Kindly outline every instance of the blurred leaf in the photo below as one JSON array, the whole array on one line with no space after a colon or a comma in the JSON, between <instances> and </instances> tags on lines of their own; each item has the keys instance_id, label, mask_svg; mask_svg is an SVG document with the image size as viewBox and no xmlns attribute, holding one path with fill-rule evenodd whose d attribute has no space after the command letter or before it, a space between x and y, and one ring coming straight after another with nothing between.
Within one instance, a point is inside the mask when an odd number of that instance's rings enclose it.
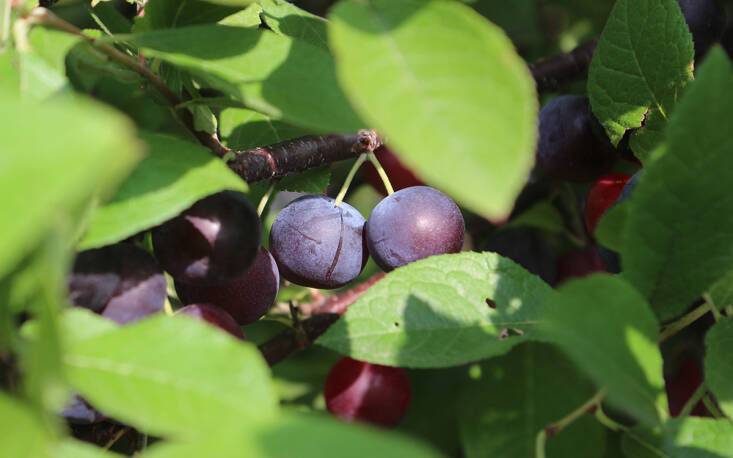
<instances>
[{"instance_id":1,"label":"blurred leaf","mask_svg":"<svg viewBox=\"0 0 733 458\"><path fill-rule=\"evenodd\" d=\"M82 307L69 307L60 314L59 323L60 335L64 342L67 346L83 340L89 339L108 332L113 331L119 328L117 324L111 320ZM23 324L21 331L21 335L25 338L31 340L40 338L41 334L41 330L37 320L32 320Z\"/></svg>"},{"instance_id":2,"label":"blurred leaf","mask_svg":"<svg viewBox=\"0 0 733 458\"><path fill-rule=\"evenodd\" d=\"M94 15L98 24L112 34L131 33L132 22L129 20L118 11L112 3L102 2L90 9L90 14Z\"/></svg>"},{"instance_id":3,"label":"blurred leaf","mask_svg":"<svg viewBox=\"0 0 733 458\"><path fill-rule=\"evenodd\" d=\"M601 387L607 388L609 400L632 414L640 421L647 424L656 424L664 417L666 409L666 398L662 373L662 358L657 345L658 325L654 316L643 297L632 287L618 277L599 274L566 283L550 299L540 322L541 334L558 345Z\"/></svg>"},{"instance_id":4,"label":"blurred leaf","mask_svg":"<svg viewBox=\"0 0 733 458\"><path fill-rule=\"evenodd\" d=\"M328 186L330 181L331 175L330 167L326 165L306 171L297 175L287 176L281 179L277 184L277 189L280 190L318 194L322 194Z\"/></svg>"},{"instance_id":5,"label":"blurred leaf","mask_svg":"<svg viewBox=\"0 0 733 458\"><path fill-rule=\"evenodd\" d=\"M29 406L16 399L10 397L0 391L0 444L2 444L2 456L10 458L36 458L45 456L44 450L48 442L53 436L44 424L40 416Z\"/></svg>"},{"instance_id":6,"label":"blurred leaf","mask_svg":"<svg viewBox=\"0 0 733 458\"><path fill-rule=\"evenodd\" d=\"M505 353L512 347L533 337L538 323L539 312L553 292L548 285L513 262L494 253L465 253L435 256L408 264L391 272L366 292L317 342L322 345L359 360L388 365L418 368L430 368L453 366Z\"/></svg>"},{"instance_id":7,"label":"blurred leaf","mask_svg":"<svg viewBox=\"0 0 733 458\"><path fill-rule=\"evenodd\" d=\"M692 68L693 52L691 36L676 0L619 0L611 13L593 57L588 78L588 91L593 110L614 145L619 143L627 130L642 127L645 120L661 116L667 120L682 89L692 78ZM634 151L645 161L654 144L659 143L663 138L660 118L653 121L653 130L644 131L644 151Z\"/></svg>"},{"instance_id":8,"label":"blurred leaf","mask_svg":"<svg viewBox=\"0 0 733 458\"><path fill-rule=\"evenodd\" d=\"M239 11L224 18L217 22L221 25L244 27L255 27L261 25L261 20L260 15L262 11L262 7L258 4L254 3L243 10Z\"/></svg>"},{"instance_id":9,"label":"blurred leaf","mask_svg":"<svg viewBox=\"0 0 733 458\"><path fill-rule=\"evenodd\" d=\"M247 425L256 420L266 421L275 414L277 403L271 384L268 369L258 350L251 344L241 342L213 327L186 317L158 316L73 344L64 359L72 386L94 405L121 421L157 435L182 437L200 435L225 428L232 424Z\"/></svg>"},{"instance_id":10,"label":"blurred leaf","mask_svg":"<svg viewBox=\"0 0 733 458\"><path fill-rule=\"evenodd\" d=\"M142 133L141 137L149 145L149 154L139 165L110 201L96 211L87 234L81 243L81 248L86 249L110 244L162 223L176 216L196 202L206 196L226 189L246 191L247 185L208 150L200 145L162 134Z\"/></svg>"},{"instance_id":11,"label":"blurred leaf","mask_svg":"<svg viewBox=\"0 0 733 458\"><path fill-rule=\"evenodd\" d=\"M49 454L49 458L119 458L123 456L85 442L68 438L68 439L62 441L52 447Z\"/></svg>"},{"instance_id":12,"label":"blurred leaf","mask_svg":"<svg viewBox=\"0 0 733 458\"><path fill-rule=\"evenodd\" d=\"M4 93L17 95L19 93L20 85L20 79L17 60L17 55L13 49L9 49L2 52L0 52L0 92Z\"/></svg>"},{"instance_id":13,"label":"blurred leaf","mask_svg":"<svg viewBox=\"0 0 733 458\"><path fill-rule=\"evenodd\" d=\"M652 429L645 427L636 427L624 435L623 448L626 457L631 458L667 457L672 458L733 458L733 425L726 419L716 420L708 418L686 417L688 418L672 419L659 426Z\"/></svg>"},{"instance_id":14,"label":"blurred leaf","mask_svg":"<svg viewBox=\"0 0 733 458\"><path fill-rule=\"evenodd\" d=\"M502 226L502 230L518 227L531 227L543 230L552 233L561 233L566 230L563 218L558 209L548 201L540 201L511 220L507 224Z\"/></svg>"},{"instance_id":15,"label":"blurred leaf","mask_svg":"<svg viewBox=\"0 0 733 458\"><path fill-rule=\"evenodd\" d=\"M480 364L480 378L468 382L460 392L461 406L459 419L462 441L467 457L495 457L534 458L536 435L542 430L588 400L595 392L595 388L564 355L548 344L527 343L515 348L508 354ZM547 458L581 457L586 458L602 458L605 450L605 432L603 427L590 417L582 417L560 433L547 440Z\"/></svg>"},{"instance_id":16,"label":"blurred leaf","mask_svg":"<svg viewBox=\"0 0 733 458\"><path fill-rule=\"evenodd\" d=\"M733 267L733 182L728 174L733 167L733 137L714 120L733 119L733 93L727 89L733 86L733 65L720 48L712 49L697 72L697 79L686 91L671 117L667 131L668 143L665 154L646 167L629 202L628 216L624 229L621 256L624 277L646 296L659 319L669 319L681 313Z\"/></svg>"},{"instance_id":17,"label":"blurred leaf","mask_svg":"<svg viewBox=\"0 0 733 458\"><path fill-rule=\"evenodd\" d=\"M3 152L0 156L0 192L6 197L0 201L0 254L0 278L4 275L34 247L45 233L71 212L77 211L96 193L109 193L130 170L139 157L140 143L134 138L129 122L111 110L86 101L65 99L63 103L46 102L41 106L21 102L8 94L0 94L3 104L0 114L0 136L3 140Z\"/></svg>"},{"instance_id":18,"label":"blurred leaf","mask_svg":"<svg viewBox=\"0 0 733 458\"><path fill-rule=\"evenodd\" d=\"M38 27L34 27L30 32L29 41L31 45L31 50L19 53L20 81L20 87L23 95L28 95L37 100L44 99L68 87L68 80L65 73L65 58L71 48L80 41L79 37L60 31Z\"/></svg>"},{"instance_id":19,"label":"blurred leaf","mask_svg":"<svg viewBox=\"0 0 733 458\"><path fill-rule=\"evenodd\" d=\"M733 269L731 269L711 287L709 294L712 301L716 307L721 308L733 305Z\"/></svg>"},{"instance_id":20,"label":"blurred leaf","mask_svg":"<svg viewBox=\"0 0 733 458\"><path fill-rule=\"evenodd\" d=\"M409 434L435 446L441 450L445 456L455 456L461 448L459 433L459 421L464 412L463 408L458 404L458 399L464 388L464 384L468 378L468 370L465 365L453 368L429 370L422 369L408 371L411 388L411 399L409 408L405 417L397 427L397 431Z\"/></svg>"},{"instance_id":21,"label":"blurred leaf","mask_svg":"<svg viewBox=\"0 0 733 458\"><path fill-rule=\"evenodd\" d=\"M733 342L733 322L730 318L715 324L707 333L705 337L706 350L704 363L705 383L710 389L721 408L726 415L733 418L733 383L733 354L731 350Z\"/></svg>"},{"instance_id":22,"label":"blurred leaf","mask_svg":"<svg viewBox=\"0 0 733 458\"><path fill-rule=\"evenodd\" d=\"M386 137L405 163L423 179L446 192L467 208L486 217L499 218L507 216L527 178L534 160L537 107L535 84L525 64L501 30L464 5L455 2L406 0L397 2L390 0L359 1L345 0L332 9L329 18L329 40L337 60L339 80L360 114Z\"/></svg>"},{"instance_id":23,"label":"blurred leaf","mask_svg":"<svg viewBox=\"0 0 733 458\"><path fill-rule=\"evenodd\" d=\"M302 458L321 458L328 457L351 458L395 457L406 458L432 458L441 456L432 449L411 438L402 436L385 430L354 424L346 424L337 420L318 415L300 415L289 413L284 415L270 425L265 425L226 435L214 434L207 436L196 442L172 442L156 444L144 454L144 458L198 458L209 455L215 450L217 458L241 458L245 452L248 458L293 458L293 445L297 443L297 457Z\"/></svg>"},{"instance_id":24,"label":"blurred leaf","mask_svg":"<svg viewBox=\"0 0 733 458\"><path fill-rule=\"evenodd\" d=\"M531 45L539 39L539 27L537 15L537 5L535 0L516 0L509 2L505 2L493 0L462 0L467 4L494 23L503 29L512 40L517 47L521 47Z\"/></svg>"},{"instance_id":25,"label":"blurred leaf","mask_svg":"<svg viewBox=\"0 0 733 458\"><path fill-rule=\"evenodd\" d=\"M264 21L271 29L277 33L299 39L324 49L328 51L328 46L326 25L327 23L325 19L301 9L289 2L284 0L259 0L263 10L262 17Z\"/></svg>"},{"instance_id":26,"label":"blurred leaf","mask_svg":"<svg viewBox=\"0 0 733 458\"><path fill-rule=\"evenodd\" d=\"M364 126L339 88L331 56L323 50L310 44L262 29L208 25L158 31L130 36L119 36L120 40L131 41L142 48L147 55L160 58L185 68L205 82L235 97L254 109L273 117L321 132L347 132L354 131Z\"/></svg>"},{"instance_id":27,"label":"blurred leaf","mask_svg":"<svg viewBox=\"0 0 733 458\"><path fill-rule=\"evenodd\" d=\"M253 2L253 0L209 0L205 1L197 0L154 0L145 5L145 15L143 19L143 25L136 24L135 31L144 31L188 26L193 25L214 23L237 12Z\"/></svg>"}]
</instances>

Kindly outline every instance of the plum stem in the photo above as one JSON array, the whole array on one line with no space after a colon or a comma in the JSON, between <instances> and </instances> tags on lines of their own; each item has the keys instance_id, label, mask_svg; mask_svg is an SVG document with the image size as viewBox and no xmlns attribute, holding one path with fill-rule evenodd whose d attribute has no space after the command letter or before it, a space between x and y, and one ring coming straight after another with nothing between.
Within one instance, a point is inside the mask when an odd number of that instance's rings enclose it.
<instances>
[{"instance_id":1,"label":"plum stem","mask_svg":"<svg viewBox=\"0 0 733 458\"><path fill-rule=\"evenodd\" d=\"M606 395L606 389L601 389L593 396L577 408L564 417L541 430L536 437L536 450L535 454L536 458L545 458L545 443L547 438L561 431L579 418L593 409L598 407Z\"/></svg>"},{"instance_id":2,"label":"plum stem","mask_svg":"<svg viewBox=\"0 0 733 458\"><path fill-rule=\"evenodd\" d=\"M334 206L337 207L341 204L356 173L361 166L367 159L368 155L363 153L359 155L348 174L334 202Z\"/></svg>"},{"instance_id":3,"label":"plum stem","mask_svg":"<svg viewBox=\"0 0 733 458\"><path fill-rule=\"evenodd\" d=\"M165 302L164 303L164 311L167 316L173 316L174 314L170 301L166 298Z\"/></svg>"},{"instance_id":4,"label":"plum stem","mask_svg":"<svg viewBox=\"0 0 733 458\"><path fill-rule=\"evenodd\" d=\"M375 168L383 183L387 192L388 196L394 193L394 189L393 188L386 172L380 164L378 159L374 153L370 152L368 155L368 158Z\"/></svg>"},{"instance_id":5,"label":"plum stem","mask_svg":"<svg viewBox=\"0 0 733 458\"><path fill-rule=\"evenodd\" d=\"M258 205L257 210L257 214L261 217L264 210L277 184L277 180L273 180L264 196L261 199Z\"/></svg>"},{"instance_id":6,"label":"plum stem","mask_svg":"<svg viewBox=\"0 0 733 458\"><path fill-rule=\"evenodd\" d=\"M702 399L707 393L708 389L703 381L698 387L691 397L687 401L684 405L680 412L678 416L680 418L688 417L694 408Z\"/></svg>"},{"instance_id":7,"label":"plum stem","mask_svg":"<svg viewBox=\"0 0 733 458\"><path fill-rule=\"evenodd\" d=\"M682 317L678 320L667 325L660 334L659 343L663 342L712 310L710 303L706 302Z\"/></svg>"}]
</instances>

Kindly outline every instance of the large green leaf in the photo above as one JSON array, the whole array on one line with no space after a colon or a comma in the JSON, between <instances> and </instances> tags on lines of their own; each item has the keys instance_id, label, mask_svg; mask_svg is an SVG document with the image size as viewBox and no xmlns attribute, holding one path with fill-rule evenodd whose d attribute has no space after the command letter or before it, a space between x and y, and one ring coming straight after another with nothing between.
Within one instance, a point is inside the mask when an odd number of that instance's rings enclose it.
<instances>
[{"instance_id":1,"label":"large green leaf","mask_svg":"<svg viewBox=\"0 0 733 458\"><path fill-rule=\"evenodd\" d=\"M320 47L327 50L328 46L326 24L326 20L301 9L289 2L284 0L259 0L263 10L261 16L264 21L271 29L277 33L299 39Z\"/></svg>"},{"instance_id":2,"label":"large green leaf","mask_svg":"<svg viewBox=\"0 0 733 458\"><path fill-rule=\"evenodd\" d=\"M599 386L607 389L609 400L628 411L644 423L654 424L665 416L666 402L662 372L662 359L657 345L658 327L656 319L642 296L630 285L619 278L606 275L595 275L564 284L544 309L540 326L543 335L560 346Z\"/></svg>"},{"instance_id":3,"label":"large green leaf","mask_svg":"<svg viewBox=\"0 0 733 458\"><path fill-rule=\"evenodd\" d=\"M242 9L252 2L252 0L154 0L145 6L145 16L137 21L135 27L136 31L182 27L198 24L214 23Z\"/></svg>"},{"instance_id":4,"label":"large green leaf","mask_svg":"<svg viewBox=\"0 0 733 458\"><path fill-rule=\"evenodd\" d=\"M141 137L148 144L149 154L138 166L123 184L113 198L95 212L88 231L80 246L85 249L106 245L118 241L171 219L205 196L227 189L245 191L248 185L207 149L197 144L162 134L142 133Z\"/></svg>"},{"instance_id":5,"label":"large green leaf","mask_svg":"<svg viewBox=\"0 0 733 458\"><path fill-rule=\"evenodd\" d=\"M3 152L0 156L0 193L6 197L0 200L0 278L4 275L25 255L30 252L46 231L51 229L72 212L78 211L95 193L111 191L139 158L140 144L133 135L131 125L122 116L91 102L66 98L62 103L45 102L42 106L21 102L8 94L2 93L3 108L0 112L0 137L3 143ZM39 135L39 126L43 126L43 133Z\"/></svg>"},{"instance_id":6,"label":"large green leaf","mask_svg":"<svg viewBox=\"0 0 733 458\"><path fill-rule=\"evenodd\" d=\"M627 458L733 458L733 424L727 420L716 420L708 418L687 417L682 419L673 419L656 428L636 427L624 436L623 450Z\"/></svg>"},{"instance_id":7,"label":"large green leaf","mask_svg":"<svg viewBox=\"0 0 733 458\"><path fill-rule=\"evenodd\" d=\"M400 157L427 182L438 186L471 210L488 217L504 217L509 213L534 161L537 103L534 83L524 63L502 31L466 6L456 2L405 0L401 1L385 0L364 1L346 0L334 7L329 16L329 40L336 57L339 80L360 114L386 137Z\"/></svg>"},{"instance_id":8,"label":"large green leaf","mask_svg":"<svg viewBox=\"0 0 733 458\"><path fill-rule=\"evenodd\" d=\"M733 305L733 269L731 269L712 286L709 291L710 298L715 306L719 308L722 308Z\"/></svg>"},{"instance_id":9,"label":"large green leaf","mask_svg":"<svg viewBox=\"0 0 733 458\"><path fill-rule=\"evenodd\" d=\"M351 425L318 415L297 415L289 413L283 415L270 425L266 424L225 435L212 435L196 442L160 443L144 454L144 458L198 458L211 455L214 450L217 458L292 458L294 454L301 458L322 458L327 457L350 458L368 458L382 456L406 458L435 458L439 456L434 450L413 439L390 432L360 425Z\"/></svg>"},{"instance_id":10,"label":"large green leaf","mask_svg":"<svg viewBox=\"0 0 733 458\"><path fill-rule=\"evenodd\" d=\"M595 393L594 385L581 374L576 367L557 350L548 344L527 343L515 348L508 354L481 364L480 377L466 385L461 391L460 430L467 457L498 457L535 458L535 440L538 433L582 404ZM547 457L554 458L580 457L587 458L602 458L605 451L605 431L601 425L589 416L583 418L547 441Z\"/></svg>"},{"instance_id":11,"label":"large green leaf","mask_svg":"<svg viewBox=\"0 0 733 458\"><path fill-rule=\"evenodd\" d=\"M408 264L389 273L358 300L317 342L356 359L387 365L430 368L453 366L505 353L515 345L531 338L537 325L540 308L546 303L553 292L548 285L513 262L494 253L461 253L432 257Z\"/></svg>"},{"instance_id":12,"label":"large green leaf","mask_svg":"<svg viewBox=\"0 0 733 458\"><path fill-rule=\"evenodd\" d=\"M233 424L246 425L258 418L265 421L275 415L276 401L265 362L253 344L240 342L222 331L184 316L176 317L158 316L88 339L76 342L69 348L64 360L71 385L94 405L118 419L156 435L189 436L223 428Z\"/></svg>"},{"instance_id":13,"label":"large green leaf","mask_svg":"<svg viewBox=\"0 0 733 458\"><path fill-rule=\"evenodd\" d=\"M728 319L717 323L709 330L705 338L706 347L705 362L705 382L713 393L721 408L729 416L733 418L733 320Z\"/></svg>"},{"instance_id":14,"label":"large green leaf","mask_svg":"<svg viewBox=\"0 0 733 458\"><path fill-rule=\"evenodd\" d=\"M629 202L628 215L624 228L621 256L624 276L647 297L654 310L661 319L668 319L682 312L733 267L733 181L729 178L733 166L733 136L716 121L733 119L733 70L730 60L720 48L711 50L697 73L697 80L689 86L672 115L668 127L666 152L646 168Z\"/></svg>"},{"instance_id":15,"label":"large green leaf","mask_svg":"<svg viewBox=\"0 0 733 458\"><path fill-rule=\"evenodd\" d=\"M48 430L44 424L41 416L29 406L0 392L0 440L2 456L10 458L36 458L45 456L44 450L52 436L52 431Z\"/></svg>"},{"instance_id":16,"label":"large green leaf","mask_svg":"<svg viewBox=\"0 0 733 458\"><path fill-rule=\"evenodd\" d=\"M337 82L332 57L325 51L308 43L262 29L207 25L158 31L130 36L119 36L118 39L128 40L143 48L147 56L156 57L186 68L203 80L225 91L255 109L276 118L281 118L294 124L325 132L350 132L365 126L352 109Z\"/></svg>"},{"instance_id":17,"label":"large green leaf","mask_svg":"<svg viewBox=\"0 0 733 458\"><path fill-rule=\"evenodd\" d=\"M659 125L670 113L681 90L692 77L693 46L691 36L676 0L619 0L611 13L592 60L588 80L588 90L593 110L605 129L614 145L619 143L626 130L641 127L648 118L654 129L644 132L645 140L638 145L645 145L642 151L636 151L645 161L652 146L660 141L663 131Z\"/></svg>"}]
</instances>

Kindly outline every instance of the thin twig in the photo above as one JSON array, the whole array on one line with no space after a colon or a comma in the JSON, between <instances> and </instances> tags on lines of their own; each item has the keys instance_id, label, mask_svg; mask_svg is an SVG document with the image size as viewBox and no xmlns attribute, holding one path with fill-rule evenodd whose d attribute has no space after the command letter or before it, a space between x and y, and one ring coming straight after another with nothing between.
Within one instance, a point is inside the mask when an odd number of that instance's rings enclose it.
<instances>
[{"instance_id":1,"label":"thin twig","mask_svg":"<svg viewBox=\"0 0 733 458\"><path fill-rule=\"evenodd\" d=\"M666 326L661 333L659 339L660 343L665 341L703 316L711 310L709 302L705 302L705 303L696 308L676 321Z\"/></svg>"},{"instance_id":2,"label":"thin twig","mask_svg":"<svg viewBox=\"0 0 733 458\"><path fill-rule=\"evenodd\" d=\"M601 389L592 397L584 403L564 417L539 431L536 437L536 441L535 454L536 458L545 458L545 445L547 438L551 437L564 429L583 415L597 408L606 395L605 389Z\"/></svg>"}]
</instances>

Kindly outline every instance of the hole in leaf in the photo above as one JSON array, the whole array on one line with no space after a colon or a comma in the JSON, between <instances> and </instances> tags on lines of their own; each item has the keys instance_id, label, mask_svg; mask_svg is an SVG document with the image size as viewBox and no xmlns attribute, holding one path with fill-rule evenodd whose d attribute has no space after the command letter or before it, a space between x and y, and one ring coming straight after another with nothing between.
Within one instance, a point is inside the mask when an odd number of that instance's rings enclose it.
<instances>
[{"instance_id":1,"label":"hole in leaf","mask_svg":"<svg viewBox=\"0 0 733 458\"><path fill-rule=\"evenodd\" d=\"M490 309L496 309L496 304L492 299L488 298L486 298L486 302Z\"/></svg>"}]
</instances>

